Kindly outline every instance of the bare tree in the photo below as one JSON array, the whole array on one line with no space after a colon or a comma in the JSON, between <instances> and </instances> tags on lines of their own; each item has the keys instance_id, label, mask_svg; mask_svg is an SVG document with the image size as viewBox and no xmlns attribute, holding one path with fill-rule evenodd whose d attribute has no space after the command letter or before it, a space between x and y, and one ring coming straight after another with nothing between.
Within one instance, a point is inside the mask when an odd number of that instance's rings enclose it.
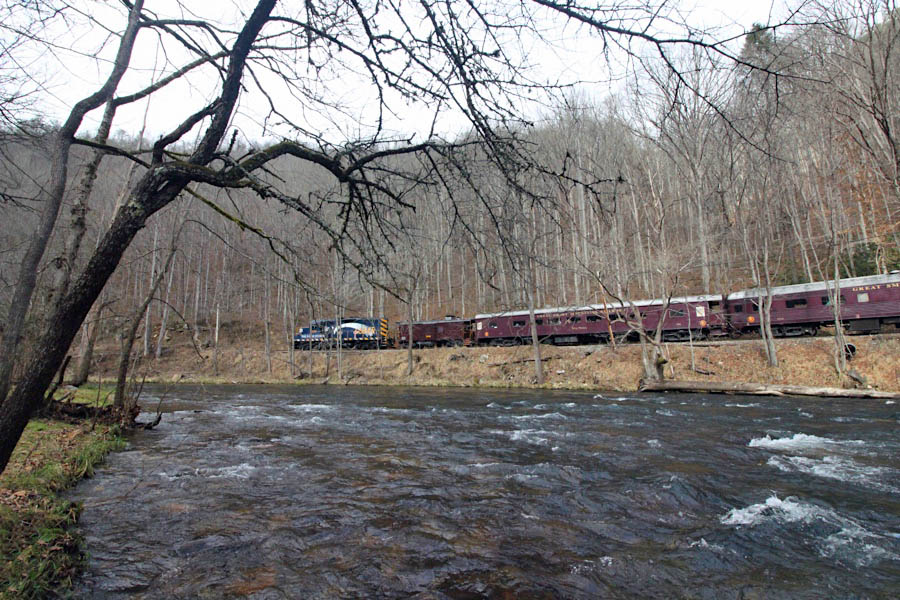
<instances>
[{"instance_id":1,"label":"bare tree","mask_svg":"<svg viewBox=\"0 0 900 600\"><path fill-rule=\"evenodd\" d=\"M42 198L43 215L33 243L26 252L5 328L0 369L0 463L4 469L18 438L95 300L116 270L124 253L151 217L183 195L191 195L214 212L244 227L239 205L253 195L259 202L276 204L315 225L339 256L366 279L384 265L385 245L426 187L446 187L451 179L481 203L486 199L471 173L472 148L478 148L481 164L491 165L514 191L521 191L525 175L546 174L522 141L524 128L519 114L520 101L539 87L522 67L517 45L539 39L544 29L539 18L549 14L576 20L631 52L630 41L644 40L664 54L672 45L689 44L739 60L713 40L688 36L654 36L654 22L667 18L666 2L641 4L613 2L595 7L538 0L500 4L473 2L462 5L432 0L403 5L319 0L276 8L277 0L257 0L239 24L225 24L206 19L165 18L149 12L140 0L126 5L111 73L97 91L76 103L54 135L49 184ZM34 290L36 274L57 219L65 191L72 148L76 144L128 159L141 167L127 199L117 209L93 251L57 299L30 352L22 360L24 376L8 396L12 367ZM77 137L87 114L104 106L119 106L147 98L171 84L190 79L197 73L196 85L207 86L209 102L201 106L185 104L172 125L143 153L104 136ZM470 132L450 141L437 135L439 116L432 130L417 139L392 134L388 122L399 100L417 99L440 112L447 108L464 117ZM346 72L363 73L374 96L372 117L351 140L336 139L343 125L328 116L351 114L355 108L341 105L334 84ZM135 38L144 31L157 37L170 61L163 71L147 71L151 78L140 91L120 95L118 88L131 63ZM262 99L261 135L270 138L239 140L241 126L235 121L242 94ZM299 165L311 165L329 181L327 186L299 191L279 174ZM287 245L250 228L274 251L285 252ZM226 194L227 204L220 204L215 189L245 192L239 202ZM223 295L231 283L220 274ZM211 76L219 82L215 90L208 88Z\"/></svg>"},{"instance_id":2,"label":"bare tree","mask_svg":"<svg viewBox=\"0 0 900 600\"><path fill-rule=\"evenodd\" d=\"M875 232L875 242L880 245L890 242L894 248L900 247L900 231L897 227L900 204L900 97L900 7L895 0L851 0L840 3L815 2L808 10L815 11L823 23L820 29L828 33L822 41L824 47L817 48L824 61L830 80L826 90L836 98L834 117L843 125L845 133L888 185L892 193L883 199L883 215Z\"/></svg>"},{"instance_id":3,"label":"bare tree","mask_svg":"<svg viewBox=\"0 0 900 600\"><path fill-rule=\"evenodd\" d=\"M38 267L54 228L65 191L67 181L70 149L86 114L110 101L128 67L139 27L143 1L137 0L128 14L128 23L120 41L119 48L112 70L105 82L96 92L76 103L66 120L54 136L52 144L50 181L42 195L43 209L39 225L26 252L20 268L14 294L5 323L3 343L0 353L0 399L5 399L10 387L12 370L24 327L27 313L35 286ZM4 468L6 460L0 460Z\"/></svg>"}]
</instances>

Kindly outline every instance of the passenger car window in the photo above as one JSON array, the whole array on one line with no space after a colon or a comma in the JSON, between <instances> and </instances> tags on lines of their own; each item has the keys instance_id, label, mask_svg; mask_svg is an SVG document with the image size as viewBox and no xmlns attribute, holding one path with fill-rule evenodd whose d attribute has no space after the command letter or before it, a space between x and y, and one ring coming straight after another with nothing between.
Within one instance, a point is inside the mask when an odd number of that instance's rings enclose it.
<instances>
[{"instance_id":1,"label":"passenger car window","mask_svg":"<svg viewBox=\"0 0 900 600\"><path fill-rule=\"evenodd\" d=\"M826 306L831 304L830 297L831 296L823 296L822 295L821 300L822 305ZM840 302L843 303L841 304L846 303L846 299L843 293L840 297Z\"/></svg>"}]
</instances>

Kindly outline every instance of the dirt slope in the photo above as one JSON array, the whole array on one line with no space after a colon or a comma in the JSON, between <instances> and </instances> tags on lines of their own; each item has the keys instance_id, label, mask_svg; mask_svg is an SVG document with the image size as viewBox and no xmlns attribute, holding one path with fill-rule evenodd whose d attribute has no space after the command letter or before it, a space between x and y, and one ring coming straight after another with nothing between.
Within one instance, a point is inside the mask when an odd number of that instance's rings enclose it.
<instances>
[{"instance_id":1,"label":"dirt slope","mask_svg":"<svg viewBox=\"0 0 900 600\"><path fill-rule=\"evenodd\" d=\"M212 347L196 348L186 332L173 332L162 358L144 360L136 372L151 381L272 383L298 381L363 384L406 384L436 386L533 386L534 372L531 347L491 348L447 348L415 350L413 376L408 378L406 350L343 351L340 368L335 353L294 351L292 368L290 352L283 347L271 352L271 371L261 341L240 332L221 337L218 353ZM832 338L777 340L780 365L773 368L766 366L764 350L759 340L694 345L668 344L667 377L678 380L730 381L844 387L851 383L840 379L833 368ZM636 389L641 375L640 347L632 344L612 348L608 346L543 347L545 386L557 388L583 388L626 391ZM859 348L850 366L866 378L873 388L900 392L900 334L876 336L855 336L849 339ZM93 377L112 378L117 358L114 345L98 348L98 362Z\"/></svg>"}]
</instances>

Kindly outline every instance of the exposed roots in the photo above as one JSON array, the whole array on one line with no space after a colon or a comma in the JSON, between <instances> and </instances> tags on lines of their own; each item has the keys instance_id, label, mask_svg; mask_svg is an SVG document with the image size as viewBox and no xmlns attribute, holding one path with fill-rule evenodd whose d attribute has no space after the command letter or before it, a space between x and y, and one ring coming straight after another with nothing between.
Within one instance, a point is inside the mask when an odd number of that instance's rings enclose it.
<instances>
[{"instance_id":1,"label":"exposed roots","mask_svg":"<svg viewBox=\"0 0 900 600\"><path fill-rule=\"evenodd\" d=\"M150 423L141 423L136 420L138 415L141 411L140 407L136 404L130 407L100 406L64 401L53 400L40 411L40 416L70 423L82 423L86 421L108 425L117 424L124 428L135 428L152 429L161 421L161 416L158 412L155 420Z\"/></svg>"}]
</instances>

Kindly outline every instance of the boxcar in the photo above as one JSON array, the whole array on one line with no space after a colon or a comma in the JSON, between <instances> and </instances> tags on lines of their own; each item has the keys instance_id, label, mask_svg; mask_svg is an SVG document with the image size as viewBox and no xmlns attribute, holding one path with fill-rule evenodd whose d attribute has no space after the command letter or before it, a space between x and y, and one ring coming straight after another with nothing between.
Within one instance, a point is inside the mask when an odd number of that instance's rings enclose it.
<instances>
[{"instance_id":1,"label":"boxcar","mask_svg":"<svg viewBox=\"0 0 900 600\"><path fill-rule=\"evenodd\" d=\"M462 319L452 316L439 320L412 322L412 342L415 347L457 346L463 346L468 339L472 321L468 319ZM401 321L398 325L398 344L402 347L407 347L408 341L409 324Z\"/></svg>"}]
</instances>

